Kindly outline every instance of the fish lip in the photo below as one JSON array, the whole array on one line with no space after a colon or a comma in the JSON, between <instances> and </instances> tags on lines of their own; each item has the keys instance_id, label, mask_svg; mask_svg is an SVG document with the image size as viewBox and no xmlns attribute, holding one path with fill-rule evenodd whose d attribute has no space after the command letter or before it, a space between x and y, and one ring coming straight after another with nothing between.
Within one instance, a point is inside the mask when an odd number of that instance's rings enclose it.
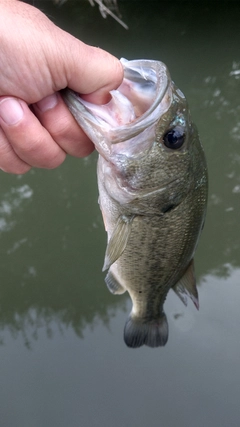
<instances>
[{"instance_id":1,"label":"fish lip","mask_svg":"<svg viewBox=\"0 0 240 427\"><path fill-rule=\"evenodd\" d=\"M145 128L150 126L156 122L158 118L154 113L166 94L171 83L171 79L167 68L165 64L159 61L151 60L136 60L128 61L124 59L120 59L124 69L124 74L128 75L129 70L132 69L142 67L142 69L153 70L156 76L156 96L149 108L141 116L130 123L114 127L101 122L98 117L94 116L88 108L82 103L79 95L68 88L62 91L63 98L69 107L72 113L77 121L83 129L88 135L89 128L93 127L97 128L97 132L105 141L105 147L100 154L108 157L111 152L111 145L126 141L127 140L136 136L144 130ZM98 144L91 138L98 149ZM79 115L82 117L77 117Z\"/></svg>"},{"instance_id":2,"label":"fish lip","mask_svg":"<svg viewBox=\"0 0 240 427\"><path fill-rule=\"evenodd\" d=\"M128 61L121 57L120 62L122 63L124 71L124 77L128 69L141 66L147 68L154 70L156 73L158 88L158 92L156 98L146 112L144 113L138 118L133 122L117 127L117 131L121 132L122 129L131 128L131 129L138 128L139 124L145 120L156 108L160 104L164 97L170 84L171 80L168 70L166 66L163 62L159 61L149 60L136 60ZM131 136L134 136L135 134L131 132ZM140 129L136 134L142 131ZM147 126L145 121L144 126ZM148 123L149 126L152 123Z\"/></svg>"}]
</instances>

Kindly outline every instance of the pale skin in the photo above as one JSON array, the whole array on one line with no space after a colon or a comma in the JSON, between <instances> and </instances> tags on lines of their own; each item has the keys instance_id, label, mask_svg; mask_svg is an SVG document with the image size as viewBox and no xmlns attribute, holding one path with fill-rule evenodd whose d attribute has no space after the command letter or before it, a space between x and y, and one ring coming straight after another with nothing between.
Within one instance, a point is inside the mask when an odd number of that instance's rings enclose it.
<instances>
[{"instance_id":1,"label":"pale skin","mask_svg":"<svg viewBox=\"0 0 240 427\"><path fill-rule=\"evenodd\" d=\"M33 167L46 168L50 169L59 166L64 160L67 154L78 157L85 157L93 151L94 146L74 120L64 103L59 93L61 89L68 87L81 94L88 100L98 104L107 102L110 90L117 88L121 83L123 76L123 69L119 60L105 51L85 44L78 40L55 25L39 10L18 0L0 0L0 167L3 171L16 174L24 174Z\"/></svg>"}]
</instances>

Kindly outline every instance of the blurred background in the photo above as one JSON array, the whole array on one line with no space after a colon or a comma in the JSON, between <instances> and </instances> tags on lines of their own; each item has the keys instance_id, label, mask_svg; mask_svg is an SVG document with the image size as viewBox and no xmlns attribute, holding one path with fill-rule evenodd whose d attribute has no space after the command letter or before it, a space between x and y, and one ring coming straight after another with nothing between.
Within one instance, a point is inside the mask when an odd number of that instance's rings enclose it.
<instances>
[{"instance_id":1,"label":"blurred background","mask_svg":"<svg viewBox=\"0 0 240 427\"><path fill-rule=\"evenodd\" d=\"M173 80L187 97L193 118L197 125L208 161L210 186L207 220L195 258L200 307L199 313L191 303L186 308L170 290L165 306L169 324L169 340L166 347L157 349L142 348L137 350L128 349L123 342L123 329L131 304L127 295L117 296L111 295L105 285L102 267L106 243L106 236L97 202L98 194L96 178L96 153L85 159L68 158L62 166L52 171L34 169L24 176L13 176L0 172L0 370L1 374L0 411L1 424L5 427L78 427L136 427L197 427L238 426L240 414L239 397L240 385L240 309L240 229L239 225L240 183L240 3L236 1L117 1L118 10L112 10L128 27L128 31L110 16L103 18L96 3L93 8L87 0L70 0L63 2L36 0L30 2L47 14L52 21L84 42L106 49L116 56L129 59L146 58L160 60L167 64Z\"/></svg>"}]
</instances>

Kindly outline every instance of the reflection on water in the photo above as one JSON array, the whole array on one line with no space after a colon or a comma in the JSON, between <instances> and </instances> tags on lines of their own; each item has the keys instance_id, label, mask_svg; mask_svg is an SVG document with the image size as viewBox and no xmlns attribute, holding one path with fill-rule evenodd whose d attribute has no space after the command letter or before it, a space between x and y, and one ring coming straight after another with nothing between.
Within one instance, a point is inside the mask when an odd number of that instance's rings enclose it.
<instances>
[{"instance_id":1,"label":"reflection on water","mask_svg":"<svg viewBox=\"0 0 240 427\"><path fill-rule=\"evenodd\" d=\"M239 100L236 95L240 90L239 67L239 60L234 59L230 61L223 61L214 74L208 75L204 72L198 86L194 87L193 91L198 109L198 125L207 155L209 166L209 179L210 185L208 209L208 213L205 230L207 242L211 256L208 261L203 259L205 266L205 272L216 274L221 277L223 270L223 265L231 265L237 268L240 264L239 222L238 218L240 182L240 149L239 145L240 125L240 107Z\"/></svg>"},{"instance_id":2,"label":"reflection on water","mask_svg":"<svg viewBox=\"0 0 240 427\"><path fill-rule=\"evenodd\" d=\"M226 348L229 348L230 353L230 357L235 358L234 354L239 354L240 348L240 342L238 338L239 324L240 275L240 268L235 268L230 264L226 263L219 269L206 276L202 279L203 285L207 288L206 292L202 294L202 312L201 333L205 335L207 339L206 345L215 353L217 354L224 340Z\"/></svg>"},{"instance_id":3,"label":"reflection on water","mask_svg":"<svg viewBox=\"0 0 240 427\"><path fill-rule=\"evenodd\" d=\"M1 270L0 297L0 337L4 335L4 331L9 330L14 338L22 336L26 346L31 346L38 337L38 330L45 330L47 336L51 338L53 334L52 324L55 323L59 331L64 334L71 327L79 338L84 336L83 330L89 323L93 327L100 322L107 326L114 315L116 305L125 308L125 297L112 301L104 283L101 268L105 242L105 237L97 201L96 170L96 157L81 160L69 159L60 171L33 171L23 177L17 177L1 174L4 179L0 196ZM88 186L85 192L86 181Z\"/></svg>"},{"instance_id":4,"label":"reflection on water","mask_svg":"<svg viewBox=\"0 0 240 427\"><path fill-rule=\"evenodd\" d=\"M194 120L197 124L208 160L210 184L208 215L195 259L200 301L199 313L190 303L186 309L172 291L165 302L171 331L168 347L154 352L145 348L132 352L123 345L122 332L130 301L124 296L113 297L106 289L101 271L106 239L97 202L96 157L91 156L85 161L69 158L57 171L33 171L20 178L0 173L0 335L4 343L1 347L1 423L6 427L36 426L73 427L123 426L214 427L221 425L239 426L239 349L240 248L239 225L240 151L240 106L239 102L240 84L240 2L148 2L118 1L125 21L131 24L128 33L112 20L102 19L97 8L91 8L87 2L69 0L60 8L54 7L53 2L34 1L35 5L46 9L55 22L86 42L105 48L117 55L130 59L144 57L162 60L168 65L173 79L187 97ZM23 346L23 342L35 350L30 352Z\"/></svg>"},{"instance_id":5,"label":"reflection on water","mask_svg":"<svg viewBox=\"0 0 240 427\"><path fill-rule=\"evenodd\" d=\"M3 196L0 202L0 232L8 231L14 226L15 222L11 219L13 214L15 210L24 210L25 206L24 207L24 202L28 199L32 197L33 193L32 189L30 188L28 184L24 184L26 185L11 188L11 190L5 194Z\"/></svg>"}]
</instances>

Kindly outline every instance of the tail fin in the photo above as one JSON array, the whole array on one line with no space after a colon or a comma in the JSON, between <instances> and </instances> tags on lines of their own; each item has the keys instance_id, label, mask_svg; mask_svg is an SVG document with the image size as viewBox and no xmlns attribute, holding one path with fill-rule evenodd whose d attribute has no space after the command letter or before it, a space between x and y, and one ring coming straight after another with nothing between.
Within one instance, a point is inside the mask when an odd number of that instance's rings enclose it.
<instances>
[{"instance_id":1,"label":"tail fin","mask_svg":"<svg viewBox=\"0 0 240 427\"><path fill-rule=\"evenodd\" d=\"M163 346L167 343L168 337L168 325L166 317L164 313L160 318L147 322L143 322L140 318L134 318L130 316L125 325L124 332L124 339L125 343L128 347L135 348L142 347L140 346L145 345L151 347L156 347Z\"/></svg>"}]
</instances>

